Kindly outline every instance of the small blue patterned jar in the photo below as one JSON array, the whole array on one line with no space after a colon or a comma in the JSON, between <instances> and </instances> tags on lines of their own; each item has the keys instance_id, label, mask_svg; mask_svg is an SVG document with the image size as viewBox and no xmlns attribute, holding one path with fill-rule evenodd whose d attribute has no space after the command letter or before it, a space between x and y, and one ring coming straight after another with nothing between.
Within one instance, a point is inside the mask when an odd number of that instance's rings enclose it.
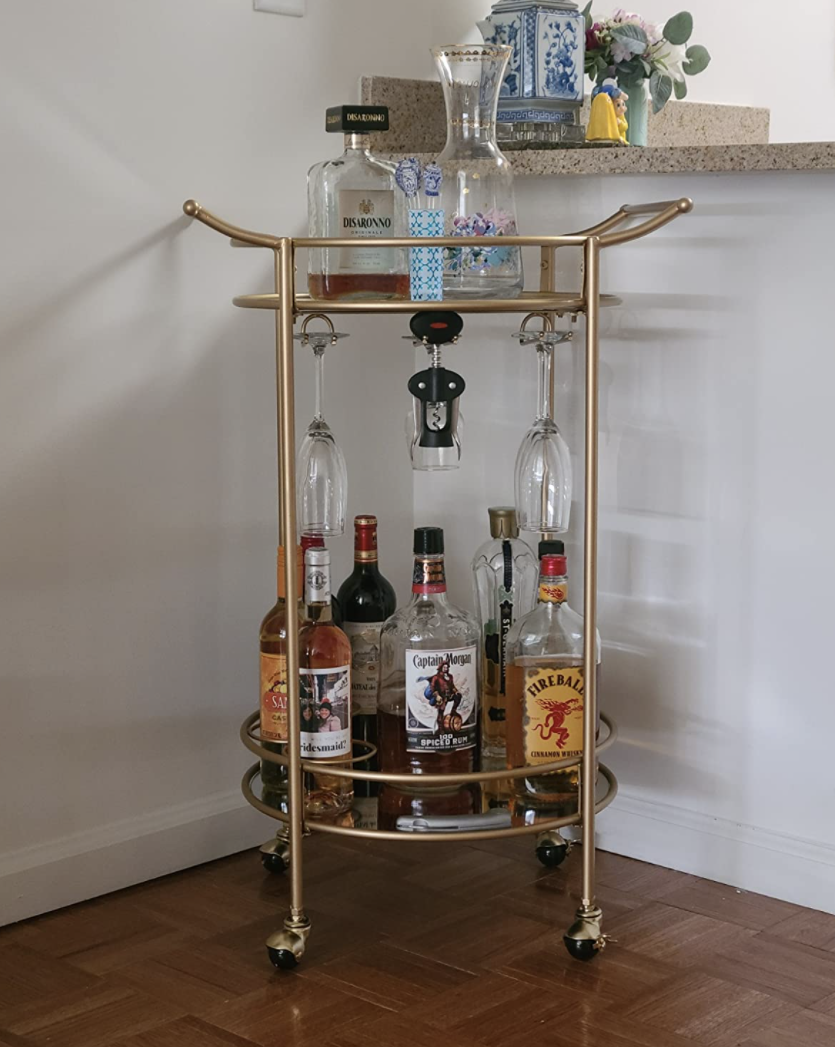
<instances>
[{"instance_id":1,"label":"small blue patterned jar","mask_svg":"<svg viewBox=\"0 0 835 1047\"><path fill-rule=\"evenodd\" d=\"M500 94L497 120L509 123L526 122L579 124L584 94L585 25L583 16L573 0L500 0L493 4L491 14L478 25L486 44L511 44L513 51Z\"/></svg>"}]
</instances>

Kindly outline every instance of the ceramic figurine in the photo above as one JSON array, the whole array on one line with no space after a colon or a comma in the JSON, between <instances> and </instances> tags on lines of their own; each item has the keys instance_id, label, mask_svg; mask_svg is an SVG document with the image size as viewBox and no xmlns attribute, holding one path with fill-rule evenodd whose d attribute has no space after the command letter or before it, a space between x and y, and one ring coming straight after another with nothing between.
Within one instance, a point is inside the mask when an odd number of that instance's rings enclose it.
<instances>
[{"instance_id":1,"label":"ceramic figurine","mask_svg":"<svg viewBox=\"0 0 835 1047\"><path fill-rule=\"evenodd\" d=\"M629 96L613 82L606 82L593 89L589 123L586 137L586 141L610 141L625 145L629 144L627 139L628 125L626 117L626 105Z\"/></svg>"},{"instance_id":2,"label":"ceramic figurine","mask_svg":"<svg viewBox=\"0 0 835 1047\"><path fill-rule=\"evenodd\" d=\"M574 0L499 0L493 4L491 15L477 24L487 44L509 44L513 50L500 93L498 120L507 123L532 122L579 128L584 91L585 21Z\"/></svg>"}]
</instances>

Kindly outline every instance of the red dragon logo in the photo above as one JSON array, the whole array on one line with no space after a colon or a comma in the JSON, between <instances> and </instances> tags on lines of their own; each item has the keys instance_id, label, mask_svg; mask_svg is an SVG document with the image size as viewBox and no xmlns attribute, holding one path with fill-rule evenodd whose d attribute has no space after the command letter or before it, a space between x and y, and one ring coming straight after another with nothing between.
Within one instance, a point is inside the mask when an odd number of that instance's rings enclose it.
<instances>
[{"instance_id":1,"label":"red dragon logo","mask_svg":"<svg viewBox=\"0 0 835 1047\"><path fill-rule=\"evenodd\" d=\"M563 702L541 698L536 701L543 708L549 711L544 723L535 724L533 729L539 731L542 741L547 741L554 737L556 738L556 745L559 750L564 748L569 738L569 731L564 725L565 718L582 708L582 701L576 697Z\"/></svg>"}]
</instances>

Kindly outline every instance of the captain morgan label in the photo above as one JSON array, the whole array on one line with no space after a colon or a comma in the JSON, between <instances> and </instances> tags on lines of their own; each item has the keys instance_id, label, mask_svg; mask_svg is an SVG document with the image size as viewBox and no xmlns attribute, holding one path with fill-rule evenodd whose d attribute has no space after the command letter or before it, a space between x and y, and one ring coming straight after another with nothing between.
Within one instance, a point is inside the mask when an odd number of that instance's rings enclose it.
<instances>
[{"instance_id":1,"label":"captain morgan label","mask_svg":"<svg viewBox=\"0 0 835 1047\"><path fill-rule=\"evenodd\" d=\"M303 758L322 759L351 755L351 666L343 666L326 669L300 669L300 695L301 715L300 722L301 754Z\"/></svg>"},{"instance_id":2,"label":"captain morgan label","mask_svg":"<svg viewBox=\"0 0 835 1047\"><path fill-rule=\"evenodd\" d=\"M375 715L377 711L377 704L379 680L380 635L384 622L365 623L343 622L343 629L349 638L352 646L352 670L351 677L352 711L354 715Z\"/></svg>"},{"instance_id":3,"label":"captain morgan label","mask_svg":"<svg viewBox=\"0 0 835 1047\"><path fill-rule=\"evenodd\" d=\"M260 731L262 739L270 741L286 742L288 737L287 698L287 664L285 655L261 653L260 660L261 693L260 712Z\"/></svg>"},{"instance_id":4,"label":"captain morgan label","mask_svg":"<svg viewBox=\"0 0 835 1047\"><path fill-rule=\"evenodd\" d=\"M443 650L407 650L405 661L406 705L406 750L412 752L436 751L449 752L475 747L476 742L477 690L477 645L460 648Z\"/></svg>"},{"instance_id":5,"label":"captain morgan label","mask_svg":"<svg viewBox=\"0 0 835 1047\"><path fill-rule=\"evenodd\" d=\"M522 707L522 738L524 750L523 757L526 764L548 763L565 757L581 757L583 750L584 673L582 666L558 667L532 667L524 669L524 685Z\"/></svg>"},{"instance_id":6,"label":"captain morgan label","mask_svg":"<svg viewBox=\"0 0 835 1047\"><path fill-rule=\"evenodd\" d=\"M394 236L394 190L356 190L346 189L337 191L339 237L344 238L386 238ZM383 273L391 271L394 261L392 248L367 248L358 249L342 248L339 253L339 270L345 272L364 272Z\"/></svg>"}]
</instances>

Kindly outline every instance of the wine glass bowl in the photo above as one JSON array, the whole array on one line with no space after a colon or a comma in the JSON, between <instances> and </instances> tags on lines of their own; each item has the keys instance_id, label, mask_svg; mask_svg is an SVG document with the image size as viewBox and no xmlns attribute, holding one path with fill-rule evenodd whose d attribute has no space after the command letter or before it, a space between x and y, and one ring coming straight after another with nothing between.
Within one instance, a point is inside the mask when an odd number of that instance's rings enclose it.
<instances>
[{"instance_id":1,"label":"wine glass bowl","mask_svg":"<svg viewBox=\"0 0 835 1047\"><path fill-rule=\"evenodd\" d=\"M523 439L516 457L514 481L517 518L520 530L537 532L562 533L568 530L571 506L573 479L569 448L553 418L553 350L555 345L571 340L571 332L554 332L549 318L543 316L544 330L535 333L526 331L527 320L536 314L531 314L523 323L521 330L514 335L522 345L535 345L538 363L537 417Z\"/></svg>"},{"instance_id":2,"label":"wine glass bowl","mask_svg":"<svg viewBox=\"0 0 835 1047\"><path fill-rule=\"evenodd\" d=\"M294 338L313 349L315 369L315 397L314 416L309 425L298 451L296 466L296 497L298 520L298 528L301 533L325 537L344 534L347 505L347 470L343 453L323 415L324 383L324 354L326 346L335 345L338 339L348 336L335 332L331 320L320 314L312 314L305 319L300 334ZM328 326L328 331L307 332L307 324L314 318L324 320Z\"/></svg>"},{"instance_id":3,"label":"wine glass bowl","mask_svg":"<svg viewBox=\"0 0 835 1047\"><path fill-rule=\"evenodd\" d=\"M347 497L347 471L344 456L324 418L314 418L308 427L299 449L297 468L297 509L299 517L299 530L303 533L326 537L343 535L345 528Z\"/></svg>"},{"instance_id":4,"label":"wine glass bowl","mask_svg":"<svg viewBox=\"0 0 835 1047\"><path fill-rule=\"evenodd\" d=\"M519 529L526 531L559 533L568 531L572 491L572 469L569 449L558 427L551 419L543 418L536 421L526 434L518 451L515 470L515 499Z\"/></svg>"}]
</instances>

